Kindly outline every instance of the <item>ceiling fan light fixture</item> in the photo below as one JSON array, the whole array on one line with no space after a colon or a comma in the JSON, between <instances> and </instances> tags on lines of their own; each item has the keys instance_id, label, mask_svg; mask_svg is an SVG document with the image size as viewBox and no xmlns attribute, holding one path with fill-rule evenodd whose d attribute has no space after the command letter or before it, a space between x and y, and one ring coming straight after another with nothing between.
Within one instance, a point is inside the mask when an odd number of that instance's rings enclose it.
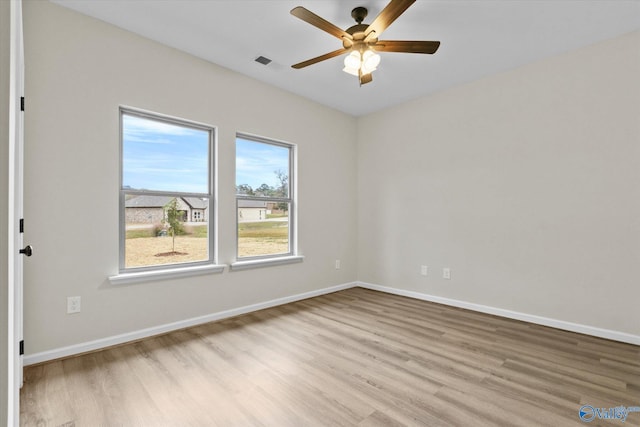
<instances>
[{"instance_id":1,"label":"ceiling fan light fixture","mask_svg":"<svg viewBox=\"0 0 640 427\"><path fill-rule=\"evenodd\" d=\"M359 72L362 62L359 51L353 51L345 57L344 62L344 66L343 71L347 73L355 76L359 76Z\"/></svg>"},{"instance_id":2,"label":"ceiling fan light fixture","mask_svg":"<svg viewBox=\"0 0 640 427\"><path fill-rule=\"evenodd\" d=\"M294 7L290 12L294 16L341 40L342 48L293 65L292 68L299 69L345 54L343 71L347 73L358 77L361 86L372 81L372 72L376 70L380 62L380 57L376 51L427 54L434 54L440 45L438 41L379 40L381 33L411 6L417 0L390 0L389 2L370 24L362 24L368 12L365 7L357 7L353 9L351 15L355 20L356 24L344 30L301 6Z\"/></svg>"},{"instance_id":3,"label":"ceiling fan light fixture","mask_svg":"<svg viewBox=\"0 0 640 427\"><path fill-rule=\"evenodd\" d=\"M380 56L371 50L364 51L361 68L362 74L368 74L376 70L380 62Z\"/></svg>"},{"instance_id":4,"label":"ceiling fan light fixture","mask_svg":"<svg viewBox=\"0 0 640 427\"><path fill-rule=\"evenodd\" d=\"M343 71L347 73L358 77L362 75L369 74L376 70L380 62L380 56L370 49L368 49L361 54L360 51L354 50L344 58L344 66Z\"/></svg>"},{"instance_id":5,"label":"ceiling fan light fixture","mask_svg":"<svg viewBox=\"0 0 640 427\"><path fill-rule=\"evenodd\" d=\"M359 75L359 69L357 68L353 69L345 67L344 69L343 67L343 71L351 75L358 77Z\"/></svg>"}]
</instances>

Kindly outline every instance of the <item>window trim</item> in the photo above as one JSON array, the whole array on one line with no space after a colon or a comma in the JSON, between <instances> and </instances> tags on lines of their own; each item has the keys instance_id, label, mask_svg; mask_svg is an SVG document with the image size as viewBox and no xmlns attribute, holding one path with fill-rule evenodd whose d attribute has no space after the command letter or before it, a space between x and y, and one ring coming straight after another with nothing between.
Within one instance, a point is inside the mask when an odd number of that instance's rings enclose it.
<instances>
[{"instance_id":1,"label":"window trim","mask_svg":"<svg viewBox=\"0 0 640 427\"><path fill-rule=\"evenodd\" d=\"M305 256L297 255L288 255L288 256L265 258L253 258L249 260L245 260L233 262L230 266L230 271L237 271L256 268L279 265L291 264L303 262Z\"/></svg>"},{"instance_id":2,"label":"window trim","mask_svg":"<svg viewBox=\"0 0 640 427\"><path fill-rule=\"evenodd\" d=\"M149 280L161 276L173 277L184 275L202 274L203 271L221 272L224 267L217 264L217 248L216 244L217 230L217 218L216 181L217 165L216 161L218 130L216 126L132 107L120 105L118 110L119 130L119 262L119 274L108 278L113 283L123 283L133 281ZM125 189L123 179L124 170L123 123L124 114L193 129L207 131L209 134L208 151L208 193L173 192L150 190ZM208 259L201 261L132 267L126 268L126 223L125 200L127 194L181 197L204 197L208 198L207 233Z\"/></svg>"},{"instance_id":3,"label":"window trim","mask_svg":"<svg viewBox=\"0 0 640 427\"><path fill-rule=\"evenodd\" d=\"M237 132L235 139L236 145L239 138L254 142L272 145L282 147L289 150L288 167L288 179L289 189L287 198L281 197L264 197L240 195L235 194L235 260L231 265L231 270L238 270L263 266L293 263L302 261L303 257L299 256L297 246L297 171L296 167L297 163L297 145L292 143L243 132ZM246 257L239 257L238 208L238 204L239 200L244 200L284 202L289 204L288 245L288 252L284 253L261 255ZM234 164L237 163L237 151Z\"/></svg>"},{"instance_id":4,"label":"window trim","mask_svg":"<svg viewBox=\"0 0 640 427\"><path fill-rule=\"evenodd\" d=\"M111 284L116 285L129 284L157 280L165 280L200 275L222 273L227 265L210 264L205 265L191 265L187 267L179 267L167 269L160 269L145 271L127 272L111 276L108 278ZM177 264L171 264L175 266Z\"/></svg>"}]
</instances>

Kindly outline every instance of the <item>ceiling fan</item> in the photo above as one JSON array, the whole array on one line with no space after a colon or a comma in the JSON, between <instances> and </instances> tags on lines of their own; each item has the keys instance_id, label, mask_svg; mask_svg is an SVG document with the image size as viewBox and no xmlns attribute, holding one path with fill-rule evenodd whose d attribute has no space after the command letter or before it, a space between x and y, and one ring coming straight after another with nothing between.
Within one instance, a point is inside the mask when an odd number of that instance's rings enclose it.
<instances>
[{"instance_id":1,"label":"ceiling fan","mask_svg":"<svg viewBox=\"0 0 640 427\"><path fill-rule=\"evenodd\" d=\"M379 40L380 34L415 2L415 0L392 0L369 25L362 23L369 12L363 7L357 7L352 10L351 15L355 20L357 24L343 30L303 7L299 6L291 10L291 14L304 21L342 40L343 48L325 54L293 65L293 69L299 69L346 53L350 53L345 58L343 71L358 77L361 86L372 81L372 73L377 67L380 61L380 56L375 52L394 52L432 54L436 52L440 44L440 41L409 41Z\"/></svg>"}]
</instances>

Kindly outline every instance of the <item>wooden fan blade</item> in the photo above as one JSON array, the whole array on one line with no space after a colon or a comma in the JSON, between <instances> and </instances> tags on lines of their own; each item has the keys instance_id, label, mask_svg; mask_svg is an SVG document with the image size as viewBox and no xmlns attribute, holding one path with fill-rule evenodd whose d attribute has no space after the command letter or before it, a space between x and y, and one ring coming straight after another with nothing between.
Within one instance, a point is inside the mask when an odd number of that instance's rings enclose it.
<instances>
[{"instance_id":1,"label":"wooden fan blade","mask_svg":"<svg viewBox=\"0 0 640 427\"><path fill-rule=\"evenodd\" d=\"M304 7L298 6L291 10L290 13L294 16L336 37L340 39L345 38L352 40L353 38L351 35L338 27L315 14Z\"/></svg>"},{"instance_id":2,"label":"wooden fan blade","mask_svg":"<svg viewBox=\"0 0 640 427\"><path fill-rule=\"evenodd\" d=\"M440 41L402 41L380 40L373 46L373 50L384 52L396 52L411 53L432 54L437 51L440 45Z\"/></svg>"},{"instance_id":3,"label":"wooden fan blade","mask_svg":"<svg viewBox=\"0 0 640 427\"><path fill-rule=\"evenodd\" d=\"M389 4L383 9L365 31L368 41L373 37L379 37L382 32L392 23L410 6L416 1L414 0L391 0Z\"/></svg>"},{"instance_id":4,"label":"wooden fan blade","mask_svg":"<svg viewBox=\"0 0 640 427\"><path fill-rule=\"evenodd\" d=\"M362 86L364 84L370 83L373 79L372 78L372 73L368 73L370 74L365 74L360 76L359 80L360 82L360 86Z\"/></svg>"},{"instance_id":5,"label":"wooden fan blade","mask_svg":"<svg viewBox=\"0 0 640 427\"><path fill-rule=\"evenodd\" d=\"M300 69L313 64L335 57L340 55L348 51L348 49L342 48L314 58L292 65L292 68L296 69Z\"/></svg>"}]
</instances>

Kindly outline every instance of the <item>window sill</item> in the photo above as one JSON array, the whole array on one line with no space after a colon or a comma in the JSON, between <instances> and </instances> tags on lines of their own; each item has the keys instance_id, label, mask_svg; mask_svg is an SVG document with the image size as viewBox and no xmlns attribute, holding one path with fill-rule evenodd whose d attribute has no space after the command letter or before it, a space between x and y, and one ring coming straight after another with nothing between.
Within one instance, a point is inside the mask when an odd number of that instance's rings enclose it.
<instances>
[{"instance_id":1,"label":"window sill","mask_svg":"<svg viewBox=\"0 0 640 427\"><path fill-rule=\"evenodd\" d=\"M180 267L171 269L155 270L117 274L108 278L111 284L117 285L120 284L126 284L149 281L156 280L162 280L199 275L218 273L222 273L226 265L207 265L184 267Z\"/></svg>"},{"instance_id":2,"label":"window sill","mask_svg":"<svg viewBox=\"0 0 640 427\"><path fill-rule=\"evenodd\" d=\"M288 256L276 258L262 259L243 261L239 261L235 262L230 265L230 269L234 271L265 267L269 266L278 265L290 264L302 262L304 260L304 256L294 255L296 256Z\"/></svg>"}]
</instances>

